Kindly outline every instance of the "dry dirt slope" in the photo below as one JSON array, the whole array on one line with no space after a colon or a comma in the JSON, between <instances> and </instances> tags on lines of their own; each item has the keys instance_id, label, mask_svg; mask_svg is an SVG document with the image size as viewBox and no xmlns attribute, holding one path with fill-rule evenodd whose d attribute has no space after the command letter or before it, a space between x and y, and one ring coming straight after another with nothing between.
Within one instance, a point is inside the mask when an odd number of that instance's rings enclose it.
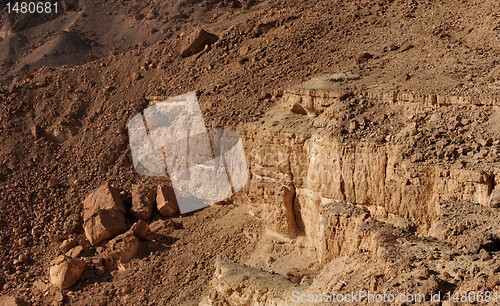
<instances>
[{"instance_id":1,"label":"dry dirt slope","mask_svg":"<svg viewBox=\"0 0 500 306\"><path fill-rule=\"evenodd\" d=\"M385 90L410 90L417 93L480 96L498 96L498 3L494 1L318 1L313 3L298 1L266 1L254 4L235 1L178 1L174 4L137 2L81 1L79 6L46 23L19 31L0 42L1 75L0 102L0 163L1 247L0 252L3 293L17 295L32 303L45 304L53 298L60 299L53 288L45 298L42 289L33 290L36 280L46 280L48 262L58 253L59 242L71 235L65 231L71 221L81 223L81 202L88 193L108 179L128 193L132 184L146 180L133 172L125 127L130 118L147 106L146 95L174 95L197 89L208 126L229 126L258 120L268 108L274 104L279 91L318 75L349 71L372 80ZM246 213L223 208L202 212L186 218L187 229L174 244L201 255L180 261L167 250L140 259L134 270L111 277L107 276L93 278L64 293L64 301L85 303L86 295L105 303L122 304L126 295L131 303L178 304L201 293L214 268L211 258L221 252L243 262L249 253L238 247L241 237L228 229L225 236L216 228L228 226L218 220L227 214ZM201 26L221 37L210 50L198 56L182 58L177 54L181 36ZM196 224L204 224L213 229L214 241L207 255L195 241L206 234ZM164 282L150 270L152 266L166 276ZM59 182L57 187L48 189L48 183L53 177ZM199 257L207 257L203 265L198 265ZM197 280L180 285L192 277Z\"/></svg>"}]
</instances>

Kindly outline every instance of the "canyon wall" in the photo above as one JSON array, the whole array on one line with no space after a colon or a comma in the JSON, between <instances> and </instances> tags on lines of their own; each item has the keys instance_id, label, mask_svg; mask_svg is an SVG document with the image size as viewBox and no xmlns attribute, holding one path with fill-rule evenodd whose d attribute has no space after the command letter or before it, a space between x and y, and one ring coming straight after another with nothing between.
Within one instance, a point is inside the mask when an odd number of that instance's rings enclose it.
<instances>
[{"instance_id":1,"label":"canyon wall","mask_svg":"<svg viewBox=\"0 0 500 306\"><path fill-rule=\"evenodd\" d=\"M339 136L338 113L327 111L353 94L344 89L320 90L305 86L285 91L280 103L258 122L247 125L241 130L247 155L250 175L250 183L242 200L251 203L255 215L260 218L270 227L290 236L305 235L316 248L318 258L324 260L340 254L337 248L325 248L325 227L334 226L326 221L321 212L323 205L330 202L338 202L366 207L372 218L379 220L399 218L419 233L426 234L440 210L440 203L452 200L462 200L477 204L488 205L490 195L495 186L494 176L498 168L467 169L453 163L418 163L405 156L405 137L411 138L404 128L396 130L397 135L388 135L382 142L375 139L355 139L348 141ZM404 117L433 110L423 103L413 103L404 95L398 95L408 99L392 102ZM377 107L382 111L388 105L379 100ZM393 139L402 139L399 143Z\"/></svg>"}]
</instances>

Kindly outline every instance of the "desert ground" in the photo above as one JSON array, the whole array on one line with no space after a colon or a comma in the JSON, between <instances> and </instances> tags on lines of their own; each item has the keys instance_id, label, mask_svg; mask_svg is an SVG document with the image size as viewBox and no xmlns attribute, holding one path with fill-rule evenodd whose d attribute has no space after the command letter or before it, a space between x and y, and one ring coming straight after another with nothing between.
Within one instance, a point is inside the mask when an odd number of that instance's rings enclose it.
<instances>
[{"instance_id":1,"label":"desert ground","mask_svg":"<svg viewBox=\"0 0 500 306\"><path fill-rule=\"evenodd\" d=\"M23 1L0 1L0 305L380 305L500 305L500 2L493 0L361 0L357 1L235 0L109 1L95 0L56 0L57 13L8 13L8 4ZM134 117L163 100L195 91L206 128L233 131L240 135L244 150L245 185L231 196L199 210L181 214L169 177L152 177L137 171L131 149L129 124ZM217 188L209 180L202 188Z\"/></svg>"}]
</instances>

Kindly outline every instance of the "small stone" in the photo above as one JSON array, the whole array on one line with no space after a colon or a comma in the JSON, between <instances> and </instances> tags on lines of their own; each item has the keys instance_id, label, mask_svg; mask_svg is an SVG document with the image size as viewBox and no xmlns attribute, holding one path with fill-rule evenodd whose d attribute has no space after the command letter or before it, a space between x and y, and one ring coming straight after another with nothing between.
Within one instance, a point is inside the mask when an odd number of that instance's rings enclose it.
<instances>
[{"instance_id":1,"label":"small stone","mask_svg":"<svg viewBox=\"0 0 500 306\"><path fill-rule=\"evenodd\" d=\"M182 229L184 228L182 223L181 222L177 222L171 219L165 222L165 228L174 229L172 230Z\"/></svg>"},{"instance_id":2,"label":"small stone","mask_svg":"<svg viewBox=\"0 0 500 306\"><path fill-rule=\"evenodd\" d=\"M489 146L491 146L493 144L493 140L492 138L489 138L485 139L481 139L479 140L479 144L484 147Z\"/></svg>"},{"instance_id":3,"label":"small stone","mask_svg":"<svg viewBox=\"0 0 500 306\"><path fill-rule=\"evenodd\" d=\"M307 115L307 112L299 103L295 103L292 107L291 112L297 114L303 115Z\"/></svg>"},{"instance_id":4,"label":"small stone","mask_svg":"<svg viewBox=\"0 0 500 306\"><path fill-rule=\"evenodd\" d=\"M40 291L43 292L47 289L48 285L46 283L39 279L37 279L33 284L33 288L35 288Z\"/></svg>"},{"instance_id":5,"label":"small stone","mask_svg":"<svg viewBox=\"0 0 500 306\"><path fill-rule=\"evenodd\" d=\"M219 38L215 35L206 31L203 29L198 29L193 32L185 38L181 46L180 51L180 55L183 57L188 57L198 53L202 51L207 45L211 45L216 42Z\"/></svg>"},{"instance_id":6,"label":"small stone","mask_svg":"<svg viewBox=\"0 0 500 306\"><path fill-rule=\"evenodd\" d=\"M139 72L136 72L132 73L131 77L133 81L136 81L142 79L143 77Z\"/></svg>"},{"instance_id":7,"label":"small stone","mask_svg":"<svg viewBox=\"0 0 500 306\"><path fill-rule=\"evenodd\" d=\"M59 304L63 303L65 297L63 293L64 292L58 291L54 293L53 300L57 305L61 305Z\"/></svg>"},{"instance_id":8,"label":"small stone","mask_svg":"<svg viewBox=\"0 0 500 306\"><path fill-rule=\"evenodd\" d=\"M482 249L479 251L479 255L481 259L481 260L486 261L492 259L492 257L486 250Z\"/></svg>"},{"instance_id":9,"label":"small stone","mask_svg":"<svg viewBox=\"0 0 500 306\"><path fill-rule=\"evenodd\" d=\"M76 232L80 226L80 224L78 221L70 219L64 222L63 227L64 232L68 234L72 234Z\"/></svg>"},{"instance_id":10,"label":"small stone","mask_svg":"<svg viewBox=\"0 0 500 306\"><path fill-rule=\"evenodd\" d=\"M239 50L239 54L243 57L245 57L249 54L250 50L250 46L246 45L242 45L244 46L241 46Z\"/></svg>"},{"instance_id":11,"label":"small stone","mask_svg":"<svg viewBox=\"0 0 500 306\"><path fill-rule=\"evenodd\" d=\"M489 206L493 208L500 208L500 189L494 189L490 195L489 200Z\"/></svg>"},{"instance_id":12,"label":"small stone","mask_svg":"<svg viewBox=\"0 0 500 306\"><path fill-rule=\"evenodd\" d=\"M395 44L392 44L387 47L389 51L395 51L399 49L399 46Z\"/></svg>"},{"instance_id":13,"label":"small stone","mask_svg":"<svg viewBox=\"0 0 500 306\"><path fill-rule=\"evenodd\" d=\"M85 264L82 260L73 258L63 255L58 257L51 263L51 267L49 269L49 280L51 284L61 289L66 289L70 287L78 281L83 272L85 268Z\"/></svg>"},{"instance_id":14,"label":"small stone","mask_svg":"<svg viewBox=\"0 0 500 306\"><path fill-rule=\"evenodd\" d=\"M34 138L39 138L41 136L42 130L38 125L33 124L32 126L31 124L30 131L31 133Z\"/></svg>"},{"instance_id":15,"label":"small stone","mask_svg":"<svg viewBox=\"0 0 500 306\"><path fill-rule=\"evenodd\" d=\"M69 239L67 239L62 242L59 247L60 250L65 253L69 251L71 249L77 245L78 245L78 243L77 239L73 238Z\"/></svg>"},{"instance_id":16,"label":"small stone","mask_svg":"<svg viewBox=\"0 0 500 306\"><path fill-rule=\"evenodd\" d=\"M411 161L414 162L420 162L424 160L424 156L423 154L419 152L420 153L416 153L411 156Z\"/></svg>"},{"instance_id":17,"label":"small stone","mask_svg":"<svg viewBox=\"0 0 500 306\"><path fill-rule=\"evenodd\" d=\"M424 281L423 282L421 286L422 293L429 294L434 294L442 289L443 285L443 281L435 276L436 275L431 275L429 278Z\"/></svg>"},{"instance_id":18,"label":"small stone","mask_svg":"<svg viewBox=\"0 0 500 306\"><path fill-rule=\"evenodd\" d=\"M368 61L368 60L373 58L373 55L367 52L360 52L356 57L356 62L359 64L363 63Z\"/></svg>"},{"instance_id":19,"label":"small stone","mask_svg":"<svg viewBox=\"0 0 500 306\"><path fill-rule=\"evenodd\" d=\"M269 268L272 264L272 263L276 261L276 259L274 257L270 256L268 256L265 261L266 261L266 264Z\"/></svg>"},{"instance_id":20,"label":"small stone","mask_svg":"<svg viewBox=\"0 0 500 306\"><path fill-rule=\"evenodd\" d=\"M268 100L272 98L272 94L270 93L263 93L259 98L259 100L260 102Z\"/></svg>"},{"instance_id":21,"label":"small stone","mask_svg":"<svg viewBox=\"0 0 500 306\"><path fill-rule=\"evenodd\" d=\"M77 240L79 245L80 245L86 250L90 248L91 246L90 242L88 240L85 235L86 234L81 234L77 236L76 239Z\"/></svg>"},{"instance_id":22,"label":"small stone","mask_svg":"<svg viewBox=\"0 0 500 306\"><path fill-rule=\"evenodd\" d=\"M56 188L59 184L59 182L57 178L53 178L49 179L47 184L48 188Z\"/></svg>"},{"instance_id":23,"label":"small stone","mask_svg":"<svg viewBox=\"0 0 500 306\"><path fill-rule=\"evenodd\" d=\"M399 50L400 52L404 52L414 47L411 43L407 42L406 42L402 44Z\"/></svg>"},{"instance_id":24,"label":"small stone","mask_svg":"<svg viewBox=\"0 0 500 306\"><path fill-rule=\"evenodd\" d=\"M451 256L449 253L444 253L446 254L443 254L441 258L445 261L447 261L447 262L451 261L452 257Z\"/></svg>"},{"instance_id":25,"label":"small stone","mask_svg":"<svg viewBox=\"0 0 500 306\"><path fill-rule=\"evenodd\" d=\"M500 79L500 65L497 65L489 72L485 79L487 80L485 81L492 82Z\"/></svg>"},{"instance_id":26,"label":"small stone","mask_svg":"<svg viewBox=\"0 0 500 306\"><path fill-rule=\"evenodd\" d=\"M76 258L80 256L83 252L84 251L83 247L79 245L73 248L67 252L66 253L65 255L72 258Z\"/></svg>"},{"instance_id":27,"label":"small stone","mask_svg":"<svg viewBox=\"0 0 500 306\"><path fill-rule=\"evenodd\" d=\"M21 254L20 256L19 254L18 260L19 262L24 263L28 262L28 258L25 254Z\"/></svg>"},{"instance_id":28,"label":"small stone","mask_svg":"<svg viewBox=\"0 0 500 306\"><path fill-rule=\"evenodd\" d=\"M349 125L349 129L352 133L354 131L358 128L358 124L357 121L354 120L350 122Z\"/></svg>"},{"instance_id":29,"label":"small stone","mask_svg":"<svg viewBox=\"0 0 500 306\"><path fill-rule=\"evenodd\" d=\"M158 14L155 10L151 10L146 14L145 18L148 20L150 20L156 18Z\"/></svg>"}]
</instances>

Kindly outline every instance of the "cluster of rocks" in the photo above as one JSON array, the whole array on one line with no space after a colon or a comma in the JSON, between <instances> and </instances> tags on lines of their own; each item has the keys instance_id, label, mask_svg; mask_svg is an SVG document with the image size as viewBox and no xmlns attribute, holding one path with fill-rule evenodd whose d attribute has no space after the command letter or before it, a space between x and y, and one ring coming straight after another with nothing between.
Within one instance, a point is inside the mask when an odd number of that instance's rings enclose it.
<instances>
[{"instance_id":1,"label":"cluster of rocks","mask_svg":"<svg viewBox=\"0 0 500 306\"><path fill-rule=\"evenodd\" d=\"M172 216L178 213L179 209L172 188L167 186L158 186L157 190L141 185L134 185L131 190L132 202L130 213L138 220L129 228L126 218L127 208L118 191L107 182L87 196L83 203L83 222L84 234L63 241L60 246L60 250L64 253L53 260L50 265L49 272L49 280L51 284L61 289L67 289L76 283L87 270L91 274L103 275L108 271L120 269L138 255L141 248L141 240L149 240L151 233L149 225L146 221L152 218L154 210L155 202L159 213L164 216Z\"/></svg>"}]
</instances>

